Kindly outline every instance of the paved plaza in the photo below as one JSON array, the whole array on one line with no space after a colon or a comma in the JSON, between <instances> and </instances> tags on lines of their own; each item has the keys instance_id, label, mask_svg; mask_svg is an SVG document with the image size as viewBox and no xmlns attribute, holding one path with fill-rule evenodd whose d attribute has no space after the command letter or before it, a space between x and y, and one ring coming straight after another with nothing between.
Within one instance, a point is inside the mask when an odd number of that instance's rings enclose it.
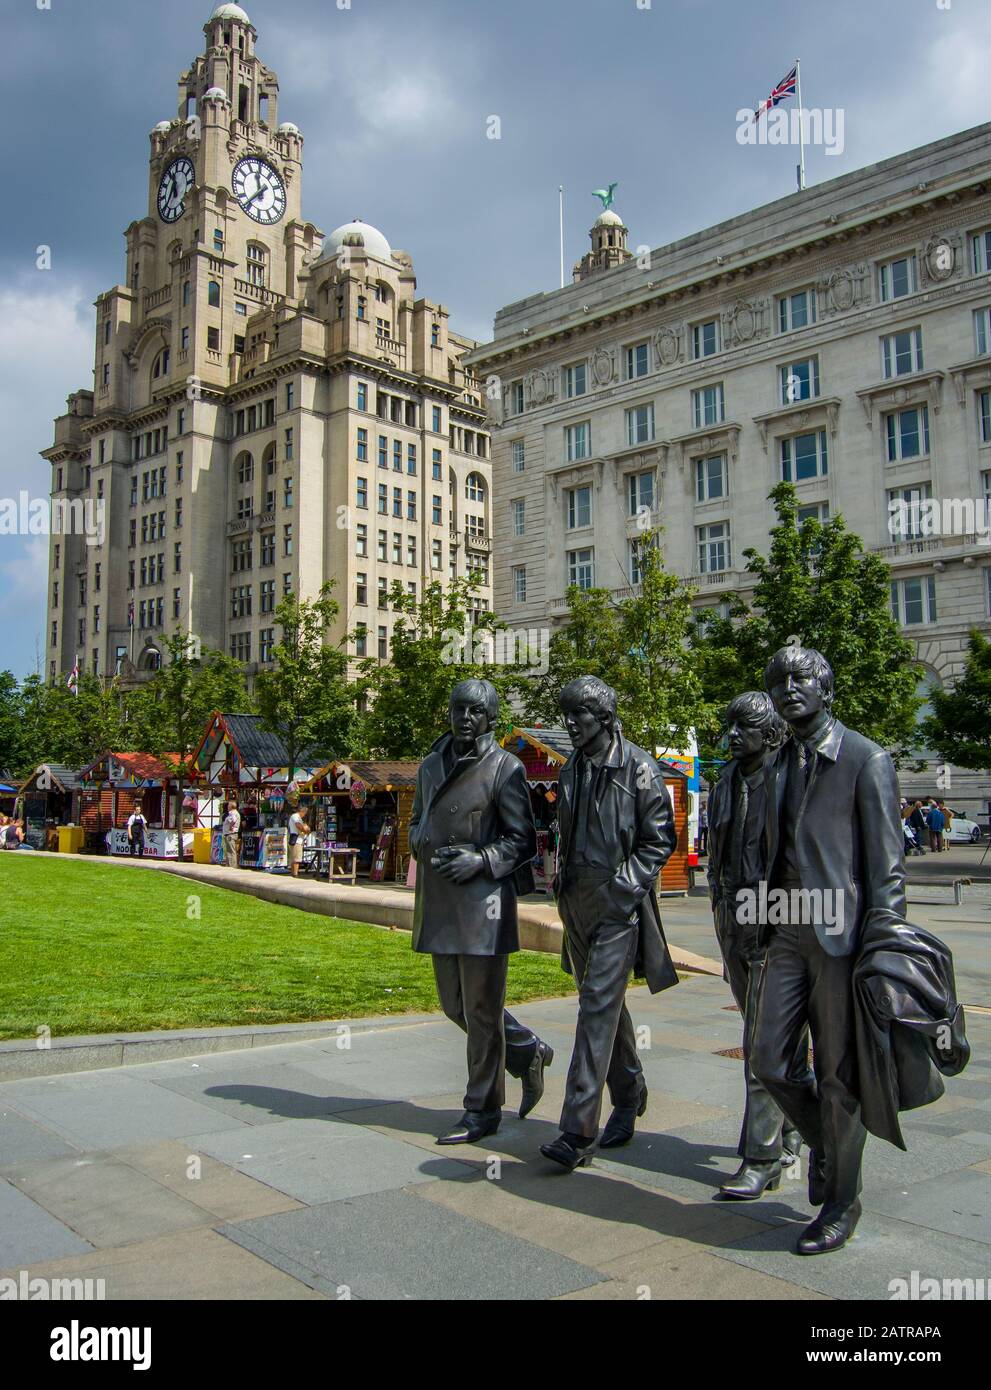
<instances>
[{"instance_id":1,"label":"paved plaza","mask_svg":"<svg viewBox=\"0 0 991 1390\"><path fill-rule=\"evenodd\" d=\"M511 1081L500 1133L474 1148L438 1149L433 1140L460 1114L465 1052L460 1034L441 1016L368 1020L304 1041L248 1046L219 1030L201 1054L69 1074L28 1077L0 1083L0 1273L105 1280L107 1298L176 1299L530 1299L887 1299L893 1279L991 1277L991 893L974 888L957 908L949 890L924 887L910 892L910 916L952 943L974 1057L940 1103L906 1117L907 1155L871 1138L866 1155L864 1215L852 1245L830 1256L802 1260L790 1252L799 1229L810 1219L803 1173L757 1203L727 1204L713 1200L719 1181L734 1168L742 1091L738 1016L720 977L700 972L658 997L639 987L629 994L635 1024L647 1026L643 1056L651 1103L632 1144L569 1176L541 1159L537 1147L555 1134L576 1013L573 998L532 1003L517 1010L557 1051L542 1104L523 1122L515 1117L519 1083ZM697 896L664 903L669 932L678 947L713 954L706 900Z\"/></svg>"}]
</instances>

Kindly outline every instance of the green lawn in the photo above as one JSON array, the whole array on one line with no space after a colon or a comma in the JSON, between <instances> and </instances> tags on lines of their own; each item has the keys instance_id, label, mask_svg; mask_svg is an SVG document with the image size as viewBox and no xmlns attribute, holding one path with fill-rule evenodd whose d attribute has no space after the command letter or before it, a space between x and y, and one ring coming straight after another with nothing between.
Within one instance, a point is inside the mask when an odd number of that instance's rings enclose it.
<instances>
[{"instance_id":1,"label":"green lawn","mask_svg":"<svg viewBox=\"0 0 991 1390\"><path fill-rule=\"evenodd\" d=\"M0 1040L33 1036L46 1024L54 1037L105 1032L307 1021L437 1010L430 957L411 952L409 935L305 912L160 872L109 866L96 861L51 859L0 853ZM511 958L508 999L516 1002L572 992L556 956L522 951ZM200 918L187 916L190 898L199 898Z\"/></svg>"}]
</instances>

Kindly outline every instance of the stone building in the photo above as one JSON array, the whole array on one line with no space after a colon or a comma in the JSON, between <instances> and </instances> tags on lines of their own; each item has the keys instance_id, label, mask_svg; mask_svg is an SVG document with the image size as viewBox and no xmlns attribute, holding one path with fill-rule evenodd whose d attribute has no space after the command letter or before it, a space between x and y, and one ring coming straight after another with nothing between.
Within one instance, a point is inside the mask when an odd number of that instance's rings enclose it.
<instances>
[{"instance_id":1,"label":"stone building","mask_svg":"<svg viewBox=\"0 0 991 1390\"><path fill-rule=\"evenodd\" d=\"M177 114L151 131L146 214L126 228L126 278L97 299L94 386L72 394L44 457L51 462L53 504L100 522L51 536L46 673L53 680L79 662L81 669L138 680L160 665L163 635L179 629L244 661L249 677L270 660L277 632L272 612L286 591L312 597L330 580L342 611L334 640L363 628L350 654L387 656L393 617L386 595L396 579L416 593L432 579L480 571L479 606L490 606L489 565L490 462L484 409L474 378L460 363L471 342L450 330L447 307L417 296L413 262L372 226L352 220L326 238L302 213L303 138L296 125L279 119L279 79L256 54L257 31L239 4L219 4L204 28L205 50L180 77Z\"/></svg>"},{"instance_id":2,"label":"stone building","mask_svg":"<svg viewBox=\"0 0 991 1390\"><path fill-rule=\"evenodd\" d=\"M991 131L988 124L806 190L657 249L627 247L627 230L616 212L603 213L591 229L592 249L575 268L573 284L507 305L496 316L493 340L468 356L498 406L493 438L495 607L515 628L561 620L568 583L602 586L620 595L637 583L637 538L644 519L661 526L667 566L696 584L698 605L717 605L748 586L743 551L766 546L774 514L766 496L781 478L796 482L803 516L837 514L891 565L891 609L915 645L929 684L951 682L961 669L969 629L991 627L991 546L984 509L991 492ZM986 814L991 781L951 768L949 804ZM903 780L904 791L937 791L933 770Z\"/></svg>"}]
</instances>

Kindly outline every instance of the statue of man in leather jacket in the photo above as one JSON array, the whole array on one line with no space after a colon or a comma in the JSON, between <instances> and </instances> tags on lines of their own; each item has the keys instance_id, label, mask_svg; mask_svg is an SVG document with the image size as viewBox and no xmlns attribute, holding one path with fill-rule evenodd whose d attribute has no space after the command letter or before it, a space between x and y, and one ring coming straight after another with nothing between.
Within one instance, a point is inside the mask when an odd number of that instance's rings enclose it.
<instances>
[{"instance_id":1,"label":"statue of man in leather jacket","mask_svg":"<svg viewBox=\"0 0 991 1390\"><path fill-rule=\"evenodd\" d=\"M542 1153L569 1171L590 1161L598 1129L603 1089L608 1086L614 1109L599 1142L604 1149L627 1143L633 1137L635 1120L646 1112L647 1092L625 995L630 970L645 978L653 993L678 982L661 927L655 891L657 876L677 844L672 809L660 767L652 756L623 738L616 720L616 692L597 677L583 676L565 686L558 698L574 751L560 771L558 789L560 840L555 892L565 931L562 965L573 974L579 990L579 1013L558 1138L540 1148Z\"/></svg>"},{"instance_id":2,"label":"statue of man in leather jacket","mask_svg":"<svg viewBox=\"0 0 991 1390\"><path fill-rule=\"evenodd\" d=\"M767 757L782 743L788 729L765 691L748 691L732 699L726 711L724 723L730 761L725 764L709 798L709 832L707 874L717 939L724 964L724 974L742 1016L746 1101L738 1149L742 1162L737 1172L720 1186L719 1195L723 1200L754 1200L779 1186L783 1163L790 1164L798 1154L801 1141L798 1132L785 1121L781 1109L754 1072L750 1061L758 992L766 950L757 926L737 918L741 894L755 893L763 876L762 845L766 813L764 767ZM803 1029L796 1041L795 1072L803 1079L808 1078L808 1033Z\"/></svg>"},{"instance_id":3,"label":"statue of man in leather jacket","mask_svg":"<svg viewBox=\"0 0 991 1390\"><path fill-rule=\"evenodd\" d=\"M533 892L532 860L536 850L536 834L523 763L496 743L492 729L498 715L499 695L490 681L468 680L454 686L450 699L451 730L436 742L419 769L409 833L410 847L417 864L412 945L415 951L431 954L440 1002L445 1014L467 1034L468 1083L461 1121L436 1142L443 1144L472 1143L498 1130L505 1093L505 1070L522 1081L521 1119L537 1104L544 1090L543 1070L553 1059L553 1050L504 1009L509 954L518 950L517 893Z\"/></svg>"}]
</instances>

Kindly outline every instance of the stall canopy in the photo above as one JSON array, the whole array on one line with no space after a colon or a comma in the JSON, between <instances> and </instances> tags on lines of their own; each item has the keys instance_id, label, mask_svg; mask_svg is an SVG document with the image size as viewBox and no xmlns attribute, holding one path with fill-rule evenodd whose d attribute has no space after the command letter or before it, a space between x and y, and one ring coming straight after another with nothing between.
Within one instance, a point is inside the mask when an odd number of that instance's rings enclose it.
<instances>
[{"instance_id":1,"label":"stall canopy","mask_svg":"<svg viewBox=\"0 0 991 1390\"><path fill-rule=\"evenodd\" d=\"M39 849L49 847L49 826L65 825L76 820L78 813L79 775L76 770L64 765L42 763L17 787L17 797L22 805L27 841Z\"/></svg>"},{"instance_id":2,"label":"stall canopy","mask_svg":"<svg viewBox=\"0 0 991 1390\"><path fill-rule=\"evenodd\" d=\"M333 813L334 839L340 839L360 850L360 865L378 879L393 874L402 879L409 860L409 825L415 792L419 762L413 761L356 759L348 761L336 760L321 767L299 788L305 798L332 798L337 810ZM394 833L388 829L391 821Z\"/></svg>"},{"instance_id":3,"label":"stall canopy","mask_svg":"<svg viewBox=\"0 0 991 1390\"><path fill-rule=\"evenodd\" d=\"M242 789L284 789L288 781L288 751L281 737L262 728L260 716L218 712L213 714L202 739L192 758L197 779L235 791ZM308 780L316 770L327 762L326 756L315 755L310 749L298 753L294 779L299 783Z\"/></svg>"},{"instance_id":4,"label":"stall canopy","mask_svg":"<svg viewBox=\"0 0 991 1390\"><path fill-rule=\"evenodd\" d=\"M554 727L516 727L502 739L502 744L523 762L530 791L553 797L560 770L573 751L571 740L566 730ZM678 840L677 847L662 871L661 890L674 893L686 892L690 885L688 867L688 778L681 768L663 760L657 759L671 797Z\"/></svg>"},{"instance_id":5,"label":"stall canopy","mask_svg":"<svg viewBox=\"0 0 991 1390\"><path fill-rule=\"evenodd\" d=\"M79 773L81 793L81 822L88 831L112 830L123 825L139 804L150 826L158 824L164 828L175 824L175 810L169 792L178 782L179 758L175 753L152 754L139 751L108 751Z\"/></svg>"}]
</instances>

